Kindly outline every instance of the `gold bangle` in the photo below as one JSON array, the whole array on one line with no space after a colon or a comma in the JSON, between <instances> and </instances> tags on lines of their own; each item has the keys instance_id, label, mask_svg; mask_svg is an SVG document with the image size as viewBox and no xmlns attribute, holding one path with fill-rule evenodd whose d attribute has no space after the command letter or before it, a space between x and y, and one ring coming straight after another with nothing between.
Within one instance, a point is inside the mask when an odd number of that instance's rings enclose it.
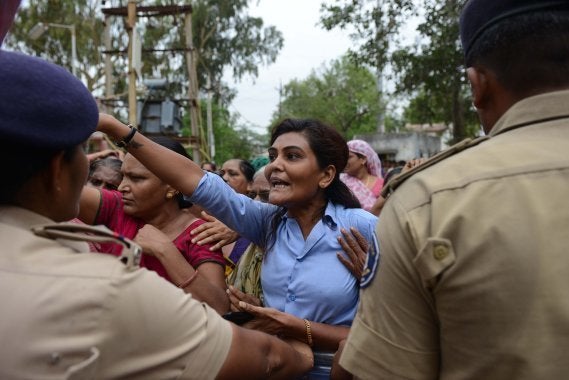
<instances>
[{"instance_id":1,"label":"gold bangle","mask_svg":"<svg viewBox=\"0 0 569 380\"><path fill-rule=\"evenodd\" d=\"M195 271L189 278L189 279L182 283L178 285L179 288L184 289L188 286L197 278L198 272L196 269Z\"/></svg>"},{"instance_id":2,"label":"gold bangle","mask_svg":"<svg viewBox=\"0 0 569 380\"><path fill-rule=\"evenodd\" d=\"M305 326L306 328L306 332L307 342L310 347L314 346L313 345L313 341L312 337L311 326L310 321L309 321L306 319L304 319Z\"/></svg>"}]
</instances>

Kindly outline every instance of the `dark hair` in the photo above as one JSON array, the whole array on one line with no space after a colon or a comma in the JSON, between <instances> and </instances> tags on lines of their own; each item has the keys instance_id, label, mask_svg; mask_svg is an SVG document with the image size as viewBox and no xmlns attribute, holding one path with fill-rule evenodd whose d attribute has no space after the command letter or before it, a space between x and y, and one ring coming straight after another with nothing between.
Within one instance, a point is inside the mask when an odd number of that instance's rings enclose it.
<instances>
[{"instance_id":1,"label":"dark hair","mask_svg":"<svg viewBox=\"0 0 569 380\"><path fill-rule=\"evenodd\" d=\"M536 91L560 89L569 85L569 10L553 10L551 11L538 11L510 17L490 27L484 31L472 46L466 57L466 64L470 67L478 65L486 67L494 72L502 86L515 94L522 96L534 95Z\"/></svg>"},{"instance_id":2,"label":"dark hair","mask_svg":"<svg viewBox=\"0 0 569 380\"><path fill-rule=\"evenodd\" d=\"M400 174L404 166L398 166L388 171L384 178L384 186L394 177L399 174Z\"/></svg>"},{"instance_id":3,"label":"dark hair","mask_svg":"<svg viewBox=\"0 0 569 380\"><path fill-rule=\"evenodd\" d=\"M214 162L210 161L205 161L201 163L200 168L203 168L207 164L208 164L212 167L212 171L216 172L215 171L217 170L217 166Z\"/></svg>"},{"instance_id":4,"label":"dark hair","mask_svg":"<svg viewBox=\"0 0 569 380\"><path fill-rule=\"evenodd\" d=\"M317 120L311 119L285 119L273 127L270 142L271 146L278 137L286 133L293 132L302 134L307 140L309 146L315 155L319 168L323 169L329 165L333 165L336 169L336 173L331 183L325 190L325 198L335 204L342 205L347 208L360 208L361 204L345 184L340 179L340 174L346 166L349 154L349 150L346 141L337 130ZM266 250L274 244L277 227L286 212L286 208L281 207L275 214L271 222L271 228L267 237Z\"/></svg>"},{"instance_id":5,"label":"dark hair","mask_svg":"<svg viewBox=\"0 0 569 380\"><path fill-rule=\"evenodd\" d=\"M252 164L248 161L241 159L237 159L239 163L239 168L246 178L248 182L252 182L253 181L253 177L255 173L255 169Z\"/></svg>"},{"instance_id":6,"label":"dark hair","mask_svg":"<svg viewBox=\"0 0 569 380\"><path fill-rule=\"evenodd\" d=\"M272 145L277 138L285 133L294 132L299 133L305 136L309 145L316 157L319 166L322 170L329 165L333 165L336 169L336 173L332 182L325 191L326 198L336 204L340 204L347 208L360 208L361 206L359 202L349 189L340 179L340 174L344 169L347 163L349 152L346 140L340 134L337 130L317 120L307 119L285 119L274 127L271 135L270 144Z\"/></svg>"},{"instance_id":7,"label":"dark hair","mask_svg":"<svg viewBox=\"0 0 569 380\"><path fill-rule=\"evenodd\" d=\"M164 136L153 136L148 139L179 154L191 160L193 159L190 154L186 150L181 143L168 137ZM183 209L191 207L194 204L188 201L187 201L182 193L177 193L176 196L178 203L179 208Z\"/></svg>"},{"instance_id":8,"label":"dark hair","mask_svg":"<svg viewBox=\"0 0 569 380\"><path fill-rule=\"evenodd\" d=\"M59 150L48 150L36 147L25 147L20 144L3 141L0 145L0 161L2 164L2 172L9 181L4 181L0 187L0 204L5 205L16 204L17 195L21 190L27 181L47 168L54 156L62 151L64 152L63 159L67 162L72 161L79 149L83 148L79 145Z\"/></svg>"}]
</instances>

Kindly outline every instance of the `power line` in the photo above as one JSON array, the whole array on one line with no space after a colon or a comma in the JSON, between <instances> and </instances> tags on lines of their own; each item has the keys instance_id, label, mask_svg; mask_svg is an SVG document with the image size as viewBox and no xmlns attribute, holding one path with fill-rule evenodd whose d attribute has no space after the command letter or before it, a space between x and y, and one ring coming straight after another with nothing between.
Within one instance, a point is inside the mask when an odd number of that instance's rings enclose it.
<instances>
[{"instance_id":1,"label":"power line","mask_svg":"<svg viewBox=\"0 0 569 380\"><path fill-rule=\"evenodd\" d=\"M256 129L263 129L264 133L265 132L267 131L267 127L259 125L259 124L253 122L244 116L243 115L233 104L230 104L230 106L234 111L238 117L244 120L248 125L245 126L250 127Z\"/></svg>"}]
</instances>

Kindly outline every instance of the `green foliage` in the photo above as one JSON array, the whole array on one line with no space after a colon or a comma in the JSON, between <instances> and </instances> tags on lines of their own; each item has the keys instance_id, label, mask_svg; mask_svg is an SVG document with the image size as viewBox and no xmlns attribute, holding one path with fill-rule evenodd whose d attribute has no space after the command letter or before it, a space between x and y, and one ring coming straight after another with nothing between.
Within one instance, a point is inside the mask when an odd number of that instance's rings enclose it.
<instances>
[{"instance_id":1,"label":"green foliage","mask_svg":"<svg viewBox=\"0 0 569 380\"><path fill-rule=\"evenodd\" d=\"M351 32L350 36L356 44L355 48L349 49L348 54L353 64L374 67L377 78L377 85L378 101L380 105L376 110L376 125L379 129L386 125L385 114L388 107L384 94L383 81L383 73L389 61L390 46L397 35L400 27L414 11L413 0L335 0L334 4L321 4L321 22L325 29L330 30L335 28L346 29Z\"/></svg>"},{"instance_id":2,"label":"green foliage","mask_svg":"<svg viewBox=\"0 0 569 380\"><path fill-rule=\"evenodd\" d=\"M91 92L103 87L102 42L103 25L99 10L100 2L93 0L37 0L22 3L16 16L15 23L10 32L5 45L15 50L39 56L72 70L71 58L72 54L71 33L69 29L57 27L51 27L35 41L28 36L29 31L39 23L53 23L65 25L75 25L76 31L78 68L77 72Z\"/></svg>"},{"instance_id":3,"label":"green foliage","mask_svg":"<svg viewBox=\"0 0 569 380\"><path fill-rule=\"evenodd\" d=\"M366 64L382 71L388 61L390 43L397 34L401 25L414 11L414 0L335 0L334 5L322 4L321 9L321 22L325 29L330 30L336 28L352 30L351 38L360 45L356 49L350 49L350 56L355 64Z\"/></svg>"},{"instance_id":4,"label":"green foliage","mask_svg":"<svg viewBox=\"0 0 569 380\"><path fill-rule=\"evenodd\" d=\"M258 146L266 151L266 136L259 135L246 129L245 127L238 125L237 118L235 115L231 115L228 110L218 103L212 103L212 121L216 151L214 161L220 165L229 159L234 158L250 159L254 154L254 148ZM202 102L202 119L206 119L205 111L206 107L204 102Z\"/></svg>"},{"instance_id":5,"label":"green foliage","mask_svg":"<svg viewBox=\"0 0 569 380\"><path fill-rule=\"evenodd\" d=\"M234 0L230 1L214 0L199 0L193 2L193 30L195 46L199 55L198 72L202 79L208 74L214 83L220 83L224 68L231 68L235 78L239 79L248 74L254 76L258 76L258 66L273 63L284 43L282 33L273 26L264 27L263 20L257 17L253 17L247 14L248 0Z\"/></svg>"},{"instance_id":6,"label":"green foliage","mask_svg":"<svg viewBox=\"0 0 569 380\"><path fill-rule=\"evenodd\" d=\"M352 38L360 44L350 51L350 57L359 63L368 64L381 70L390 62L396 85L396 95L403 95L412 98L404 114L405 122L421 123L442 122L453 125L454 141L459 141L478 132L478 122L475 114L470 106L470 93L465 79L462 54L459 41L458 19L464 0L424 0L420 1L396 0L336 0L333 5L323 5L321 21L324 27L329 30L336 27L353 30ZM416 46L406 47L393 51L392 46L400 40L400 27L409 15L424 14L424 22L417 28L421 38Z\"/></svg>"},{"instance_id":7,"label":"green foliage","mask_svg":"<svg viewBox=\"0 0 569 380\"><path fill-rule=\"evenodd\" d=\"M230 67L235 78L241 78L246 75L257 76L259 66L274 62L283 44L282 34L274 26L265 26L262 19L248 15L249 0L197 0L192 3L192 33L199 88L206 91L206 77L210 78L217 103L228 105L236 93L221 81L224 70ZM12 49L39 56L71 69L71 34L68 29L51 28L35 42L27 34L38 22L75 25L77 38L78 74L90 90L99 95L103 94L105 85L103 44L104 17L101 8L126 7L125 0L35 0L23 3L5 45ZM136 27L142 42L142 79L155 78L166 78L170 82L166 94L173 99L188 100L188 69L184 53L186 46L183 14L154 17L138 17ZM127 59L128 35L124 19L119 16L112 16L108 18L111 29L111 53L113 75L112 90L118 100L117 106L126 107L127 91ZM218 151L221 156L226 155L248 157L253 149L245 147L248 140L243 138L229 115L225 115L215 129L215 133L220 133ZM171 0L138 1L137 6L173 5ZM182 134L189 134L188 121ZM148 94L140 93L139 97L143 98Z\"/></svg>"},{"instance_id":8,"label":"green foliage","mask_svg":"<svg viewBox=\"0 0 569 380\"><path fill-rule=\"evenodd\" d=\"M284 98L280 107L273 116L274 121L287 117L298 118L313 118L321 120L337 128L348 140L355 134L371 132L375 130L376 117L379 107L378 97L375 85L375 77L367 68L353 64L346 56L332 62L328 67L324 66L319 72L315 71L307 78L303 80L293 80L284 86Z\"/></svg>"},{"instance_id":9,"label":"green foliage","mask_svg":"<svg viewBox=\"0 0 569 380\"><path fill-rule=\"evenodd\" d=\"M397 91L411 95L412 99L405 112L405 116L413 123L429 123L440 122L453 125L453 142L459 141L477 131L475 115L470 107L470 95L464 72L463 56L459 41L458 20L462 2L454 0L448 0L444 2L432 0L425 0L425 21L417 28L422 37L422 43L411 48L402 49L395 52L392 57L397 79Z\"/></svg>"},{"instance_id":10,"label":"green foliage","mask_svg":"<svg viewBox=\"0 0 569 380\"><path fill-rule=\"evenodd\" d=\"M273 26L265 26L262 19L247 14L249 0L224 1L220 0L197 0L192 3L192 28L193 42L199 88L206 91L206 77L210 78L213 92L225 102L230 102L235 93L220 81L226 68L232 69L234 78L239 79L245 75L258 76L258 66L273 63L283 45L282 33ZM158 18L148 18L143 25L145 47L164 48L185 48L184 23L182 16L169 16ZM171 83L180 85L184 84L183 78L187 78L187 68L181 59L170 58L162 53L145 55L145 65L143 72L148 76L169 78ZM171 5L171 0L161 0L156 3Z\"/></svg>"}]
</instances>

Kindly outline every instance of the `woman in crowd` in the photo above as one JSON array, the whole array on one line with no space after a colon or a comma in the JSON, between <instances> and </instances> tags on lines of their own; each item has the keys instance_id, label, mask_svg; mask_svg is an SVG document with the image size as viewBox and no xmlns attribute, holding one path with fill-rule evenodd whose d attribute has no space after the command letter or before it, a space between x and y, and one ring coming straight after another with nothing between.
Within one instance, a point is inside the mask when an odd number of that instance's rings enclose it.
<instances>
[{"instance_id":1,"label":"woman in crowd","mask_svg":"<svg viewBox=\"0 0 569 380\"><path fill-rule=\"evenodd\" d=\"M355 314L359 291L358 282L337 258L336 252L343 250L338 240L342 229L357 228L368 241L372 241L377 217L360 209L358 201L339 178L339 173L344 169L348 156L346 142L336 130L313 120L298 120L286 119L274 128L269 149L270 162L264 170L271 186L269 200L271 204L258 202L235 192L217 175L205 172L193 162L176 155L142 136L129 130L128 126L107 115L101 115L100 130L116 138L124 140L129 152L163 180L190 197L192 201L202 206L227 225L263 248L265 252L261 278L266 308L255 307L242 301L235 302L234 306L252 312L256 318L247 326L263 331L303 341L321 350L336 350L340 341L346 337Z\"/></svg>"},{"instance_id":2,"label":"woman in crowd","mask_svg":"<svg viewBox=\"0 0 569 380\"><path fill-rule=\"evenodd\" d=\"M236 264L234 269L227 278L227 283L243 293L251 295L263 302L262 289L260 282L261 263L264 255L262 248L251 242L244 253ZM264 174L264 165L255 173L251 187L251 191L247 195L252 199L265 203L269 201L270 185Z\"/></svg>"},{"instance_id":3,"label":"woman in crowd","mask_svg":"<svg viewBox=\"0 0 569 380\"><path fill-rule=\"evenodd\" d=\"M114 231L129 238L134 239L141 245L144 251L140 265L156 272L161 276L192 294L196 299L206 302L220 313L226 312L229 306L225 293L224 260L220 253L209 251L209 246L198 246L190 242L190 231L204 222L197 218L187 209L189 205L176 189L162 181L142 164L133 155L127 154L124 158L122 170L124 177L118 188L119 192L93 188L86 186L82 192L79 219L88 224L102 224ZM176 141L163 137L155 137L154 141L181 156L190 158L184 148ZM121 247L116 245L110 246L102 244L102 251L119 255Z\"/></svg>"},{"instance_id":4,"label":"woman in crowd","mask_svg":"<svg viewBox=\"0 0 569 380\"><path fill-rule=\"evenodd\" d=\"M121 171L122 161L114 156L109 156L91 161L89 167L88 185L97 188L104 188L108 190L117 190L122 180L122 173Z\"/></svg>"},{"instance_id":5,"label":"woman in crowd","mask_svg":"<svg viewBox=\"0 0 569 380\"><path fill-rule=\"evenodd\" d=\"M213 162L205 161L201 163L201 168L206 171L212 172L216 172L217 171L217 167L215 163Z\"/></svg>"},{"instance_id":6,"label":"woman in crowd","mask_svg":"<svg viewBox=\"0 0 569 380\"><path fill-rule=\"evenodd\" d=\"M383 180L381 172L381 162L377 154L369 144L362 140L352 140L348 142L349 155L346 167L340 178L348 187L358 199L363 209L369 211L379 196L383 185Z\"/></svg>"},{"instance_id":7,"label":"woman in crowd","mask_svg":"<svg viewBox=\"0 0 569 380\"><path fill-rule=\"evenodd\" d=\"M252 165L248 161L241 159L230 159L223 163L220 173L225 181L237 192L241 194L247 194L250 189L255 171Z\"/></svg>"},{"instance_id":8,"label":"woman in crowd","mask_svg":"<svg viewBox=\"0 0 569 380\"><path fill-rule=\"evenodd\" d=\"M238 193L247 195L251 188L255 171L253 167L248 161L241 159L231 159L223 163L220 174L221 174L226 183ZM244 253L247 248L251 243L251 241L244 237L238 237L236 241L223 246L221 249L226 260L226 276L229 276L233 270L236 264Z\"/></svg>"}]
</instances>

